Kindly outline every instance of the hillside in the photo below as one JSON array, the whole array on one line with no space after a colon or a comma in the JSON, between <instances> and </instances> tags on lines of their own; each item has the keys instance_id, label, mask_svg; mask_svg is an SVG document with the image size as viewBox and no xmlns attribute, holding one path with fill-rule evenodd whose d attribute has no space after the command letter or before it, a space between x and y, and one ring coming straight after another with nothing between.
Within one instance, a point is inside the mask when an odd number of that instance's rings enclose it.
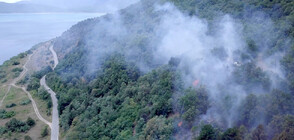
<instances>
[{"instance_id":1,"label":"hillside","mask_svg":"<svg viewBox=\"0 0 294 140\"><path fill-rule=\"evenodd\" d=\"M41 78L45 75L47 84L57 95L60 132L59 139L151 139L244 139L248 140L285 139L292 139L294 130L293 124L294 120L294 58L294 2L285 0L279 1L272 0L256 1L227 0L223 1L175 0L141 0L140 2L123 9L116 13L82 21L72 27L50 43L56 52L59 62L55 69L51 55L43 66L34 72L23 84L27 86L27 90L33 93L42 93L39 83ZM34 59L39 61L42 55Z\"/></svg>"},{"instance_id":2,"label":"hillside","mask_svg":"<svg viewBox=\"0 0 294 140\"><path fill-rule=\"evenodd\" d=\"M38 75L37 71L46 67L50 66L51 57L48 49L48 45L50 45L50 41L46 43L38 44L30 50L12 58L0 66L0 78L1 82L0 99L0 139L30 139L49 139L48 135L48 124L50 124L51 116L52 102L44 88L40 88L37 90L31 90L32 84L28 86L27 81L35 77ZM45 131L47 134L43 136L40 135ZM35 61L42 62L42 64L35 63L37 62Z\"/></svg>"}]
</instances>

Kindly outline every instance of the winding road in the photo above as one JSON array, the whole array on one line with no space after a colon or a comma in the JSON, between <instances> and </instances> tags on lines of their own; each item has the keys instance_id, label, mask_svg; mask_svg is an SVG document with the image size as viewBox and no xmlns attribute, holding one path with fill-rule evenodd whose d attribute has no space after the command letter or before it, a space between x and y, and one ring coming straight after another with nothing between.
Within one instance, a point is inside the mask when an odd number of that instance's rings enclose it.
<instances>
[{"instance_id":1,"label":"winding road","mask_svg":"<svg viewBox=\"0 0 294 140\"><path fill-rule=\"evenodd\" d=\"M29 92L27 91L25 87L18 86L17 87L16 82L23 78L26 74L28 70L26 66L30 60L31 58L34 54L34 53L29 56L27 61L26 62L23 66L23 70L21 74L20 74L18 78L14 79L9 85L8 90L3 98L1 102L1 106L2 104L2 103L9 92L11 88L11 86L15 87L16 88L22 89L28 96L29 98L32 102L33 108L38 118L39 119L46 124L51 128L51 123L42 117L37 107L36 103Z\"/></svg>"},{"instance_id":2,"label":"winding road","mask_svg":"<svg viewBox=\"0 0 294 140\"><path fill-rule=\"evenodd\" d=\"M53 44L49 49L51 52L53 56L54 62L53 70L54 69L55 69L59 62L58 59L57 55L53 48Z\"/></svg>"},{"instance_id":3,"label":"winding road","mask_svg":"<svg viewBox=\"0 0 294 140\"><path fill-rule=\"evenodd\" d=\"M59 121L58 108L57 110L58 105L58 101L56 97L56 93L51 90L46 83L46 75L43 77L42 78L40 81L41 86L44 86L46 90L50 93L52 100L53 105L52 116L52 123L43 118L40 113L37 107L36 103L29 92L28 92L24 86L20 86L16 85L16 82L23 78L26 74L28 72L28 68L26 67L31 58L34 54L33 52L28 58L26 62L23 66L23 70L20 75L9 84L7 85L3 85L3 87L5 86L9 86L4 96L0 102L0 106L1 106L7 95L9 93L12 86L16 88L22 89L28 96L29 98L32 102L33 108L38 118L39 119L46 124L51 128L51 140L58 140L59 138ZM53 55L54 63L53 69L55 69L55 68L59 62L58 63L58 58L56 53L51 45L49 49Z\"/></svg>"},{"instance_id":4,"label":"winding road","mask_svg":"<svg viewBox=\"0 0 294 140\"><path fill-rule=\"evenodd\" d=\"M50 128L51 128L51 140L58 140L59 136L59 122L58 107L58 101L56 97L56 93L50 89L46 83L46 76L47 75L43 76L40 82L41 86L45 86L43 87L50 93L53 105L52 114L52 124ZM50 46L50 50L53 55L54 63L53 69L55 69L55 68L59 62L58 61L57 55L53 48L53 46Z\"/></svg>"},{"instance_id":5,"label":"winding road","mask_svg":"<svg viewBox=\"0 0 294 140\"><path fill-rule=\"evenodd\" d=\"M28 70L26 66L30 60L31 58L34 54L33 54L29 56L27 61L26 62L23 67L23 71L18 78L13 81L11 85L11 86L15 86L14 87L22 89L26 94L27 92L27 94L29 98L32 102L33 108L38 118L43 122L48 125L49 125L50 129L51 127L51 123L42 117L37 107L36 103L29 92L27 91L25 87L22 87L15 85L16 82L20 80L20 79L24 77Z\"/></svg>"}]
</instances>

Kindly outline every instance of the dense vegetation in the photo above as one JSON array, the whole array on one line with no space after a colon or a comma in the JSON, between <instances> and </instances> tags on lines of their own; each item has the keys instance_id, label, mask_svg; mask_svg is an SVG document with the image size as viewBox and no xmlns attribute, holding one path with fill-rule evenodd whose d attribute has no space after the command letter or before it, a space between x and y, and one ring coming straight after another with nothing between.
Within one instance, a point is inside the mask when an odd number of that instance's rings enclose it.
<instances>
[{"instance_id":1,"label":"dense vegetation","mask_svg":"<svg viewBox=\"0 0 294 140\"><path fill-rule=\"evenodd\" d=\"M47 81L50 87L57 93L60 118L60 125L67 139L170 139L170 137L192 139L251 139L255 140L272 139L289 139L293 137L294 109L293 99L294 71L294 44L292 40L294 36L294 2L285 0L279 1L272 0L256 1L229 0L223 1L175 0L168 0L190 16L198 16L207 20L213 31L213 22L216 18L225 14L230 14L244 25L244 37L247 41L248 49L240 54L240 61L244 64L239 67L235 67L230 82L244 88L246 96L237 110L241 113L236 114L235 118L230 125L226 122L234 98L223 94L222 105L218 111L223 115L217 120L211 120L201 121L203 116L214 103L210 102L209 95L210 90L204 85L193 87L187 86L177 66L180 60L173 58L166 64L159 64L152 55L153 47L158 39L154 32L160 22L162 13L153 8L154 1L144 0L140 3L120 11L122 23L128 30L128 34L116 34L109 31L105 24L111 24L117 21L114 15L108 15L101 18L89 19L74 26L55 41L55 48L61 51L59 55L62 59L57 67L53 72L47 71ZM258 10L263 12L274 22L274 31L268 31L272 34L276 33L277 37L270 38L274 43L270 45L266 53L268 55L281 51L287 52L281 62L286 78L281 80L277 86L273 88L268 74L256 65L257 53L265 47L257 43L249 35L253 25L248 21ZM38 80L43 76L35 76L30 81L28 90L36 90L40 87ZM212 50L214 54L222 58L224 54L219 50ZM260 87L265 94L256 93L255 87ZM110 49L104 54L98 52L106 48ZM88 59L88 54L97 56L92 60ZM128 54L126 50L133 50L133 54ZM225 84L222 93L227 92ZM98 31L93 36L92 30ZM145 65L143 70L139 64ZM44 93L39 97L46 97Z\"/></svg>"},{"instance_id":2,"label":"dense vegetation","mask_svg":"<svg viewBox=\"0 0 294 140\"><path fill-rule=\"evenodd\" d=\"M168 65L155 70L145 75L140 76L138 69L131 64L127 64L121 56L112 56L103 65L103 72L94 80L90 86L71 86L64 88L57 87L59 83L54 81L62 81L54 78L48 80L53 89L60 93L59 96L59 108L62 120L61 125L64 130L70 129L70 126L78 126L73 128L73 133L67 137L70 139L78 137L82 139L85 138L95 139L99 138L110 139L125 139L130 138L134 133L136 138L145 137L161 137L160 134L167 138L168 136L159 133L168 132L170 136L172 133L172 121L166 118L172 113L172 102L171 98L173 91L176 90L172 82L175 78L175 72L171 70ZM153 127L157 127L160 131L155 134L150 135L148 131L153 131ZM144 127L146 123L154 123L159 126L150 126L152 128L146 128ZM159 124L152 122L161 120ZM59 85L66 85L64 83ZM163 127L168 127L169 129L167 129ZM79 116L79 119L75 118Z\"/></svg>"},{"instance_id":3,"label":"dense vegetation","mask_svg":"<svg viewBox=\"0 0 294 140\"><path fill-rule=\"evenodd\" d=\"M5 127L0 127L0 133L1 135L9 132L11 133L12 132L26 132L30 130L30 128L31 128L35 125L35 121L31 118L28 118L26 121L26 122L21 121L14 118L13 117L10 121L5 124Z\"/></svg>"}]
</instances>

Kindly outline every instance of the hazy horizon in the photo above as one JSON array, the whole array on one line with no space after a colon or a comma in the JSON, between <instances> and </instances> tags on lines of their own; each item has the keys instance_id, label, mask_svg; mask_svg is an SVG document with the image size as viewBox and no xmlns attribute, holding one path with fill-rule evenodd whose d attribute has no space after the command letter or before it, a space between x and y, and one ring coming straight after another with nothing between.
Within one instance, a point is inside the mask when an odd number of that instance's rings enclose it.
<instances>
[{"instance_id":1,"label":"hazy horizon","mask_svg":"<svg viewBox=\"0 0 294 140\"><path fill-rule=\"evenodd\" d=\"M23 0L0 0L0 2L10 3L14 3L22 1L25 1Z\"/></svg>"},{"instance_id":2,"label":"hazy horizon","mask_svg":"<svg viewBox=\"0 0 294 140\"><path fill-rule=\"evenodd\" d=\"M44 14L36 13L9 13L5 14L1 13L0 16L0 47L1 51L0 60L0 64L3 64L3 62L20 53L30 49L33 46L41 42L47 41L56 37L60 36L63 32L67 30L73 25L80 21L84 20L88 18L99 17L105 13L48 13Z\"/></svg>"},{"instance_id":3,"label":"hazy horizon","mask_svg":"<svg viewBox=\"0 0 294 140\"><path fill-rule=\"evenodd\" d=\"M10 3L13 6L8 6L6 5L2 6L2 14L0 14L0 47L1 51L0 64L12 57L18 54L31 48L32 46L59 36L73 25L82 20L99 16L103 13L111 13L123 8L140 0L132 0L125 2L122 0L99 1L91 0L87 0L82 2L82 4L80 0L0 0L0 2ZM14 6L14 3L20 3L21 5ZM50 7L56 7L56 9L50 9ZM96 12L98 11L105 11L103 12ZM39 4L42 7L38 7Z\"/></svg>"},{"instance_id":4,"label":"hazy horizon","mask_svg":"<svg viewBox=\"0 0 294 140\"><path fill-rule=\"evenodd\" d=\"M79 12L94 12L111 13L117 11L126 7L139 1L140 0L130 0L126 2L122 0L110 0L106 1L98 0L84 0L81 4L81 0L0 0L0 2L8 3L13 6L17 5L18 7L17 8L13 7L12 11L15 10L24 9L29 10L33 9L34 10L43 10L47 10L51 11L54 10L61 11L74 12L78 11ZM1 7L5 9L10 6L8 6L6 7Z\"/></svg>"}]
</instances>

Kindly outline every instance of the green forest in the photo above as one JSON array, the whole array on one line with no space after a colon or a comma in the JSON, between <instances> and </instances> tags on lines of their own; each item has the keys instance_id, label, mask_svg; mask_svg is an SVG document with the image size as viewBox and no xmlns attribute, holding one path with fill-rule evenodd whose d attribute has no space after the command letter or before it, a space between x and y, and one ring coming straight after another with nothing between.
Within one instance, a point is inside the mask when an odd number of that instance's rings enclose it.
<instances>
[{"instance_id":1,"label":"green forest","mask_svg":"<svg viewBox=\"0 0 294 140\"><path fill-rule=\"evenodd\" d=\"M116 14L109 14L102 17L85 20L75 25L61 36L55 39L54 47L61 59L55 70L47 68L33 75L29 80L28 90L38 92L39 97L48 102L48 110L52 105L48 94L40 88L39 81L42 76L46 74L47 82L51 89L57 93L61 132L64 139L115 140L143 139L152 140L184 139L203 140L265 140L269 139L278 140L288 140L293 139L294 133L294 7L294 0L215 0L206 1L194 0L142 0L138 3L121 10ZM210 85L196 81L191 85L185 76L192 73L187 65L187 69L182 68L184 59L177 56L170 58L167 63L158 60L155 51L156 47L161 45L159 40L164 40L163 36L158 35L158 29L163 22L166 14L165 10L158 10L158 6L163 5L168 2L176 7L188 19L195 17L205 20L208 28L206 34L213 34L218 27L215 23L222 17L228 15L242 26L242 37L245 41L246 48L235 54L238 60L234 65L226 83L221 83L214 90ZM269 58L279 52L283 52L281 59L276 59L281 65L281 70L284 76L273 81L271 75L258 66L260 51ZM263 31L259 37L270 42L267 44L258 42L255 37L255 31L263 26L261 22L251 22L256 13L271 21L272 28L266 28L267 36L262 36ZM30 120L23 122L16 120L12 120L0 129L0 134L7 130L16 131L27 131L33 124ZM226 59L225 51L221 47L211 50L211 53L222 61ZM2 110L0 117L12 117L13 113ZM242 100L236 100L241 93L231 87L240 87L242 91ZM219 115L214 118L208 118L210 113ZM218 93L217 100L213 97L214 93ZM191 65L199 66L200 62ZM16 73L23 69L15 69ZM234 106L237 101L239 106Z\"/></svg>"}]
</instances>

